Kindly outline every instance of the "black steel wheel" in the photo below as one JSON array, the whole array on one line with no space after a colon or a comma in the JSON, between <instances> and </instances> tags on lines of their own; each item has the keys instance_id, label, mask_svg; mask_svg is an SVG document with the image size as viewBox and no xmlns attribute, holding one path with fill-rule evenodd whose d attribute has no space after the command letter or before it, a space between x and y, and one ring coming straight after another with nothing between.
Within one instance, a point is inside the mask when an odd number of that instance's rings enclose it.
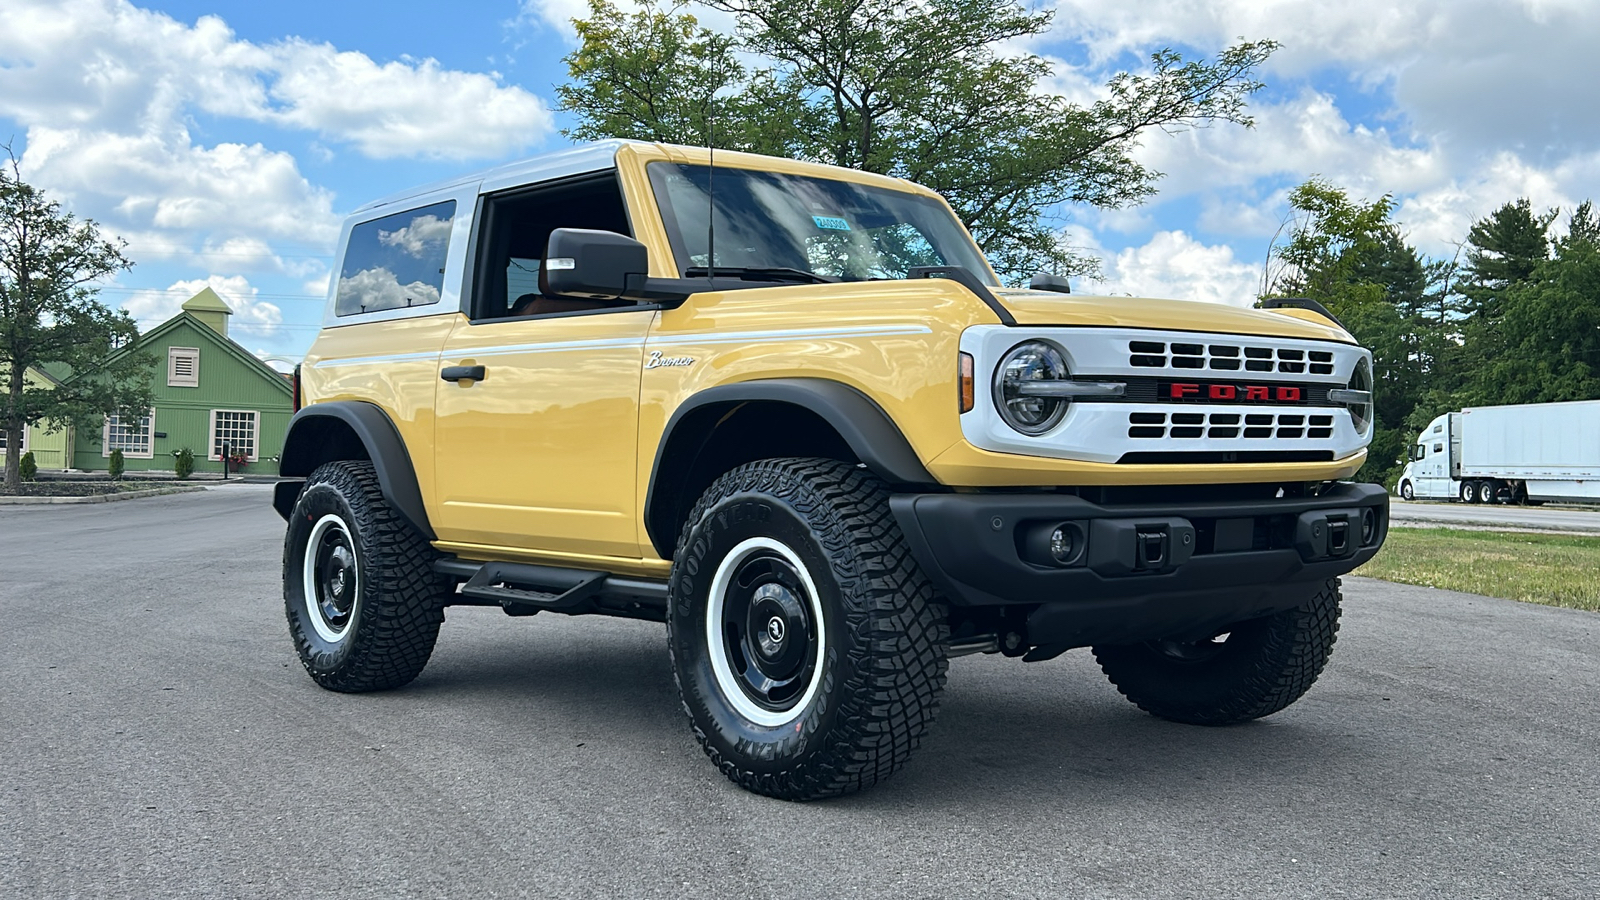
<instances>
[{"instance_id":1,"label":"black steel wheel","mask_svg":"<svg viewBox=\"0 0 1600 900\"><path fill-rule=\"evenodd\" d=\"M398 687L412 681L424 668L437 638L447 583L431 569L435 554L429 542L384 501L372 462L340 461L321 465L307 480L288 521L283 561L285 610L291 634L305 671L322 687L341 692L364 692Z\"/></svg>"},{"instance_id":2,"label":"black steel wheel","mask_svg":"<svg viewBox=\"0 0 1600 900\"><path fill-rule=\"evenodd\" d=\"M669 586L668 635L674 673L682 703L704 751L727 777L748 790L784 799L808 800L856 791L885 778L904 764L934 719L945 678L946 609L911 558L888 507L885 487L865 469L827 459L772 459L747 464L722 475L699 499L679 539Z\"/></svg>"},{"instance_id":3,"label":"black steel wheel","mask_svg":"<svg viewBox=\"0 0 1600 900\"><path fill-rule=\"evenodd\" d=\"M1271 715L1294 703L1309 690L1324 668L1336 638L1341 597L1337 578L1326 583L1314 596L1296 608L1230 626L1203 640L1163 640L1124 645L1097 645L1092 650L1104 673L1123 695L1147 713L1177 722L1205 725L1227 725Z\"/></svg>"}]
</instances>

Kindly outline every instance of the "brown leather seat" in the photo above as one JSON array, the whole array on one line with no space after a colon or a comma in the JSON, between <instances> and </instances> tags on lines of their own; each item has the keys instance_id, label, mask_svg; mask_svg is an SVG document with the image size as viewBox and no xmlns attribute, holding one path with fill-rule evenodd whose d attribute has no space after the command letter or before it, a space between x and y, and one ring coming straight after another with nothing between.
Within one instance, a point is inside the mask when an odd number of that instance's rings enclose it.
<instances>
[{"instance_id":1,"label":"brown leather seat","mask_svg":"<svg viewBox=\"0 0 1600 900\"><path fill-rule=\"evenodd\" d=\"M578 298L550 297L535 293L520 295L512 308L511 316L526 316L570 312L587 311L610 308L620 305L618 301L592 300Z\"/></svg>"}]
</instances>

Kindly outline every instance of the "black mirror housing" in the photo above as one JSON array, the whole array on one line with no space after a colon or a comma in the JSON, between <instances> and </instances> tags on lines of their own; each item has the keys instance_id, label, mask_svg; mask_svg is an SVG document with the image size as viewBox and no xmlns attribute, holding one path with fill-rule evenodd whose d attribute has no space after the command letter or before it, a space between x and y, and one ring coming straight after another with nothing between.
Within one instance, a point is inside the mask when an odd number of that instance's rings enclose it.
<instances>
[{"instance_id":1,"label":"black mirror housing","mask_svg":"<svg viewBox=\"0 0 1600 900\"><path fill-rule=\"evenodd\" d=\"M603 300L623 299L629 292L630 282L636 285L646 278L649 268L648 249L637 240L614 232L588 229L558 228L550 233L545 260L538 275L541 293L551 296L564 296Z\"/></svg>"},{"instance_id":2,"label":"black mirror housing","mask_svg":"<svg viewBox=\"0 0 1600 900\"><path fill-rule=\"evenodd\" d=\"M1029 285L1030 290L1070 293L1069 281L1066 277L1051 274L1041 273L1032 276Z\"/></svg>"}]
</instances>

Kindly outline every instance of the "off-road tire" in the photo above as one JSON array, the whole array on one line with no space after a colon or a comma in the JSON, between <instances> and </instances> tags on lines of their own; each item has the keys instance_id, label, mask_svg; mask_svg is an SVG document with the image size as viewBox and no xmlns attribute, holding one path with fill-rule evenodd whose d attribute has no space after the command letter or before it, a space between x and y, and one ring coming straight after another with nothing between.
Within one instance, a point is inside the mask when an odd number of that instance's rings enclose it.
<instances>
[{"instance_id":1,"label":"off-road tire","mask_svg":"<svg viewBox=\"0 0 1600 900\"><path fill-rule=\"evenodd\" d=\"M853 792L883 780L905 763L935 718L946 677L947 609L914 561L888 505L885 486L866 469L834 460L786 458L755 461L723 474L700 497L680 534L669 586L668 634L672 664L681 702L704 752L731 781L753 792L788 800L810 800ZM826 650L816 653L814 696L775 716L794 715L795 719L768 727L740 713L713 667L707 633L712 590L720 572L736 563L735 549L764 539L786 546L804 566L817 592Z\"/></svg>"},{"instance_id":2,"label":"off-road tire","mask_svg":"<svg viewBox=\"0 0 1600 900\"><path fill-rule=\"evenodd\" d=\"M1338 579L1333 579L1301 607L1234 625L1224 642L1203 658L1187 659L1176 657L1163 642L1094 646L1093 652L1104 673L1123 695L1147 713L1172 721L1200 725L1228 725L1263 717L1285 709L1306 693L1321 673L1336 640L1341 597Z\"/></svg>"},{"instance_id":3,"label":"off-road tire","mask_svg":"<svg viewBox=\"0 0 1600 900\"><path fill-rule=\"evenodd\" d=\"M323 688L348 693L375 691L404 686L420 674L432 653L442 619L447 582L431 568L437 554L426 539L383 499L373 464L367 461L334 461L319 467L308 478L289 519L283 558L285 608L290 631L301 661L309 675ZM331 640L312 618L318 614L306 600L305 567L308 541L321 521L334 516L328 528L343 530L353 546L356 572L352 606L342 628ZM326 617L319 624L325 633L334 627Z\"/></svg>"}]
</instances>

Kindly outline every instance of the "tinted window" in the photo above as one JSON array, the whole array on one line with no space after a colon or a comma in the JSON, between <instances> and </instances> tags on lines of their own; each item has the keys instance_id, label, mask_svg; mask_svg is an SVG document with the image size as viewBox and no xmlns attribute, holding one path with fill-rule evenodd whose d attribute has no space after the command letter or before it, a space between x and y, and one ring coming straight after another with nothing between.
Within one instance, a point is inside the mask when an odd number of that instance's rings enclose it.
<instances>
[{"instance_id":1,"label":"tinted window","mask_svg":"<svg viewBox=\"0 0 1600 900\"><path fill-rule=\"evenodd\" d=\"M340 277L335 306L336 315L345 316L366 312L431 305L440 301L450 233L456 203L452 200L356 225L351 232Z\"/></svg>"},{"instance_id":2,"label":"tinted window","mask_svg":"<svg viewBox=\"0 0 1600 900\"><path fill-rule=\"evenodd\" d=\"M708 214L712 205L710 188L715 190L715 265L719 267L788 267L848 281L904 278L913 266L964 266L986 282L991 277L978 249L943 203L923 195L831 179L720 167L712 174L707 167L657 162L647 167L680 270L708 266Z\"/></svg>"}]
</instances>

